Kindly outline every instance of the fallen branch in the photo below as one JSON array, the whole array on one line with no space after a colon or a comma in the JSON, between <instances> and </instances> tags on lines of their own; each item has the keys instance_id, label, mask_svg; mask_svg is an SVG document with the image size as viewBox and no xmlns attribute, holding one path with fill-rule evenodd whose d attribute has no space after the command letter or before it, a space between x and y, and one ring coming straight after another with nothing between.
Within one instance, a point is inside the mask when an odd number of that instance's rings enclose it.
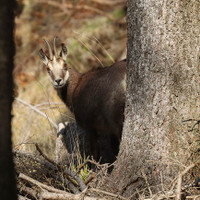
<instances>
[{"instance_id":1,"label":"fallen branch","mask_svg":"<svg viewBox=\"0 0 200 200\"><path fill-rule=\"evenodd\" d=\"M63 200L67 199L72 200L79 200L83 198L83 196L85 200L94 200L98 198L86 197L84 197L87 190L87 188L85 188L85 190L78 194L72 194L68 192L54 188L55 187L48 186L30 177L29 177L22 173L20 173L18 177L26 181L35 185L41 189L40 198L43 199L50 199Z\"/></svg>"},{"instance_id":2,"label":"fallen branch","mask_svg":"<svg viewBox=\"0 0 200 200\"><path fill-rule=\"evenodd\" d=\"M84 182L85 186L86 185L90 182L96 177L95 173L92 173Z\"/></svg>"},{"instance_id":3,"label":"fallen branch","mask_svg":"<svg viewBox=\"0 0 200 200\"><path fill-rule=\"evenodd\" d=\"M37 191L32 189L33 188L27 187L24 185L17 185L17 187L21 194L21 190L22 191L36 199L40 198L39 197L38 192Z\"/></svg>"},{"instance_id":4,"label":"fallen branch","mask_svg":"<svg viewBox=\"0 0 200 200\"><path fill-rule=\"evenodd\" d=\"M178 174L177 181L177 185L176 196L176 200L181 200L181 196L182 186L182 178L188 171L194 167L199 163L200 163L200 161L196 161L198 162L192 164L189 166L183 171Z\"/></svg>"},{"instance_id":5,"label":"fallen branch","mask_svg":"<svg viewBox=\"0 0 200 200\"><path fill-rule=\"evenodd\" d=\"M30 199L21 195L18 195L18 200L30 200Z\"/></svg>"},{"instance_id":6,"label":"fallen branch","mask_svg":"<svg viewBox=\"0 0 200 200\"><path fill-rule=\"evenodd\" d=\"M160 200L171 199L175 199L175 195L159 195L161 196L157 196L152 198L153 197L149 198L145 198L144 200L154 200L152 199Z\"/></svg>"},{"instance_id":7,"label":"fallen branch","mask_svg":"<svg viewBox=\"0 0 200 200\"><path fill-rule=\"evenodd\" d=\"M187 196L186 199L198 200L200 196L200 195L195 195L191 196Z\"/></svg>"},{"instance_id":8,"label":"fallen branch","mask_svg":"<svg viewBox=\"0 0 200 200\"><path fill-rule=\"evenodd\" d=\"M28 176L22 173L20 173L18 177L31 183L39 187L40 188L47 190L51 192L65 193L65 191L59 190L53 187L49 186L46 185Z\"/></svg>"},{"instance_id":9,"label":"fallen branch","mask_svg":"<svg viewBox=\"0 0 200 200\"><path fill-rule=\"evenodd\" d=\"M16 157L20 157L21 160L24 156L27 158L35 161L41 164L46 170L55 172L55 174L53 173L51 173L51 176L56 180L61 181L59 182L64 182L64 184L66 184L66 180L60 177L57 172L58 172L58 168L54 165L51 163L47 161L34 156L33 155L26 152L21 151L17 150L16 150L13 152ZM69 190L73 192L75 194L80 193L79 189L76 187L78 186L74 181L69 178L71 177L67 177L67 179L71 182L67 182L70 184L68 184Z\"/></svg>"},{"instance_id":10,"label":"fallen branch","mask_svg":"<svg viewBox=\"0 0 200 200\"><path fill-rule=\"evenodd\" d=\"M177 200L181 200L181 194L182 180L182 175L179 173L177 180L177 184L176 197L175 199Z\"/></svg>"},{"instance_id":11,"label":"fallen branch","mask_svg":"<svg viewBox=\"0 0 200 200\"><path fill-rule=\"evenodd\" d=\"M101 198L90 197L86 196L85 195L86 190L81 193L76 195L72 194L66 192L62 194L60 193L43 192L41 194L41 198L45 199L60 200L82 200L80 199L89 200L101 200Z\"/></svg>"},{"instance_id":12,"label":"fallen branch","mask_svg":"<svg viewBox=\"0 0 200 200\"><path fill-rule=\"evenodd\" d=\"M55 166L56 166L57 169L62 172L66 175L68 180L75 185L78 185L69 177L73 177L71 178L75 179L79 186L81 191L83 191L87 188L83 181L82 180L76 173L71 171L67 169L62 169L64 168L60 165L56 163L52 160L47 157L41 150L37 144L35 144L36 148L39 152L41 155L42 156L49 162Z\"/></svg>"}]
</instances>

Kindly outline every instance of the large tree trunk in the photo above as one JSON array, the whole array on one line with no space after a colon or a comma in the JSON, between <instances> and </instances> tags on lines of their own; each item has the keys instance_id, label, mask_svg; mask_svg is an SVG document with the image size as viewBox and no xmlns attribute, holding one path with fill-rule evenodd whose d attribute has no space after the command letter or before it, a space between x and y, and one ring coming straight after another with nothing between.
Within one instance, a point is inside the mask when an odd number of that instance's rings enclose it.
<instances>
[{"instance_id":1,"label":"large tree trunk","mask_svg":"<svg viewBox=\"0 0 200 200\"><path fill-rule=\"evenodd\" d=\"M195 158L191 156L195 149L199 130L188 131L195 122L195 121L184 122L184 120L191 119L200 119L199 79L200 37L200 27L199 23L200 15L200 1L180 0L169 1L165 0L153 0L149 1L141 0L128 0L127 9L128 38L127 55L128 62L127 69L127 100L125 112L125 119L122 140L116 166L113 172L113 176L117 185L112 185L128 196L136 192L134 180L139 180L145 178L145 174L148 182L156 190L161 189L161 181L163 189L168 189L172 180L176 177L177 173L192 162Z\"/></svg>"},{"instance_id":2,"label":"large tree trunk","mask_svg":"<svg viewBox=\"0 0 200 200\"><path fill-rule=\"evenodd\" d=\"M12 94L13 85L12 76L13 63L14 51L13 31L14 23L14 17L13 13L15 0L8 0L6 1L1 1L0 4L0 64L0 199L5 200L13 200L17 199L15 181L14 169L12 157L11 144L11 113L12 99L13 101Z\"/></svg>"}]
</instances>

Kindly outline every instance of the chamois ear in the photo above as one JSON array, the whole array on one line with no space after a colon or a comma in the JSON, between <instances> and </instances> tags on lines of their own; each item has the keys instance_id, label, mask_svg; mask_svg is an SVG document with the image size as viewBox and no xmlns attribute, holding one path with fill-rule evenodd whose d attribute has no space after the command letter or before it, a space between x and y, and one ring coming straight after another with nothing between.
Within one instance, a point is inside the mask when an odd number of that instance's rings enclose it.
<instances>
[{"instance_id":1,"label":"chamois ear","mask_svg":"<svg viewBox=\"0 0 200 200\"><path fill-rule=\"evenodd\" d=\"M39 54L41 59L46 66L48 62L48 59L43 50L41 49L40 48Z\"/></svg>"},{"instance_id":2,"label":"chamois ear","mask_svg":"<svg viewBox=\"0 0 200 200\"><path fill-rule=\"evenodd\" d=\"M66 60L67 56L67 48L63 42L61 45L61 49L60 56L64 59L62 60Z\"/></svg>"}]
</instances>

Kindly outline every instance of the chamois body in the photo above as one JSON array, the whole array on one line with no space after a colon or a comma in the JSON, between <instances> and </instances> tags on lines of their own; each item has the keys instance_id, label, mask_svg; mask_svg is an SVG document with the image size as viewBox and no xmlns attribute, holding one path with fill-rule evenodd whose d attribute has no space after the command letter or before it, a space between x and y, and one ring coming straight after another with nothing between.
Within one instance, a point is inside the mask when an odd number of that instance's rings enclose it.
<instances>
[{"instance_id":1,"label":"chamois body","mask_svg":"<svg viewBox=\"0 0 200 200\"><path fill-rule=\"evenodd\" d=\"M125 96L126 84L126 60L121 61L114 64L108 67L102 67L95 69L83 74L78 73L71 68L67 66L64 61L61 66L57 64L47 63L52 62L60 63L60 58L44 58L46 55L42 52L39 53L43 61L51 71L49 73L51 81L56 89L59 96L75 116L77 124L85 130L89 132L90 136L91 150L94 157L98 158L97 133L103 132L113 135L113 148L115 148L115 155L118 151L119 142L121 138L121 133L123 124L124 114ZM66 49L62 49L60 55L64 55ZM55 70L57 74L61 74L55 78ZM63 70L58 73L59 68ZM55 69L51 66L56 66L56 69ZM62 84L60 87L60 82Z\"/></svg>"},{"instance_id":2,"label":"chamois body","mask_svg":"<svg viewBox=\"0 0 200 200\"><path fill-rule=\"evenodd\" d=\"M68 82L65 87L56 89L60 97L63 101L70 109L74 113L77 123L84 129L91 132L105 132L110 133L116 135L120 140L123 121L123 116L125 100L125 82L126 64L126 60L116 63L109 67L99 68L95 70L90 71L84 74L78 74L74 75L75 72L69 71L69 78L72 72L73 73L71 81L70 77ZM75 78L78 80L73 80Z\"/></svg>"}]
</instances>

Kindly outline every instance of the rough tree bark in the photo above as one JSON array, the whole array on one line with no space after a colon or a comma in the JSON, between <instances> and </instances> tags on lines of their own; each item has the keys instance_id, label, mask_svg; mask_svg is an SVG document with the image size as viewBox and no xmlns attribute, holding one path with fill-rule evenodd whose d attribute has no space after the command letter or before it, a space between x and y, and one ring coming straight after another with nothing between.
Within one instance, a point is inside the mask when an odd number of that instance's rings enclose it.
<instances>
[{"instance_id":1,"label":"rough tree bark","mask_svg":"<svg viewBox=\"0 0 200 200\"><path fill-rule=\"evenodd\" d=\"M200 130L188 131L196 121L183 121L189 119L200 119L199 77L200 45L200 1L182 0L153 0L149 1L141 0L128 0L127 5L127 19L128 31L127 54L128 63L127 66L127 99L125 113L125 119L122 139L120 150L115 168L112 174L116 184L111 184L126 196L130 196L136 192L135 187L138 184L133 180L143 180L146 174L147 180L142 183L148 182L151 186L154 186L152 190L157 191L161 189L161 181L162 183L162 189L168 189L172 180L176 177L177 173L192 162L194 162L194 157L191 156L197 141L196 137Z\"/></svg>"},{"instance_id":2,"label":"rough tree bark","mask_svg":"<svg viewBox=\"0 0 200 200\"><path fill-rule=\"evenodd\" d=\"M11 108L13 99L12 96L13 83L12 78L13 61L14 53L13 29L14 27L14 6L15 0L8 0L6 1L0 1L0 61L0 198L6 200L13 200L17 199L15 181L14 169L12 157L11 146Z\"/></svg>"}]
</instances>

